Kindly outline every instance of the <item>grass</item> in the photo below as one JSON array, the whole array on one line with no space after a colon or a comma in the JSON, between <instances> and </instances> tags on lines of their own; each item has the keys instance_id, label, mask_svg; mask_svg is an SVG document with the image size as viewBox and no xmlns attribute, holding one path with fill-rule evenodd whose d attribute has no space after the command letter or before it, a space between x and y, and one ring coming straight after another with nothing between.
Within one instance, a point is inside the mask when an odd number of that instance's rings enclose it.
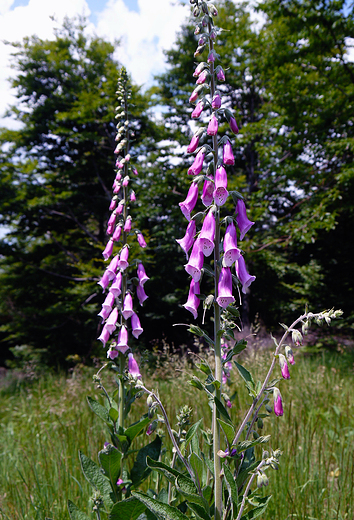
<instances>
[{"instance_id":1,"label":"grass","mask_svg":"<svg viewBox=\"0 0 354 520\"><path fill-rule=\"evenodd\" d=\"M353 458L354 422L353 359L345 353L320 355L311 357L298 356L296 365L292 368L290 381L281 381L280 387L285 405L283 418L272 417L265 422L263 432L272 434L271 447L283 449L279 471L269 471L270 483L265 492L274 496L261 520L352 520L354 516L354 469ZM14 520L51 519L55 520L68 519L66 502L69 497L83 510L90 511L91 488L82 475L77 456L79 449L94 459L108 437L100 421L89 409L86 403L86 395L97 396L92 384L92 370L85 369L72 376L47 374L38 380L12 388L0 390L1 405L0 414L0 518ZM195 410L194 419L209 416L209 408L201 393L187 385L185 376L175 377L174 366L160 371L152 378L147 377L145 382L150 386L157 387L171 418L182 404L190 404ZM244 414L249 397L237 380L231 387L230 392L238 391L231 413L234 419ZM270 353L262 350L245 360L245 364L257 373L264 373ZM147 410L144 397L134 408L136 418Z\"/></svg>"}]
</instances>

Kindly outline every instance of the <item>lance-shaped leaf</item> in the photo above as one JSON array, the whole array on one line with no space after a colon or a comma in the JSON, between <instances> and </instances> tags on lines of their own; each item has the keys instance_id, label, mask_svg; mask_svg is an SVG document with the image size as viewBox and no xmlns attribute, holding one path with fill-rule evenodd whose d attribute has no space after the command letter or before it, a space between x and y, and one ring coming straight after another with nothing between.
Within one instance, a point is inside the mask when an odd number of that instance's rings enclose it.
<instances>
[{"instance_id":1,"label":"lance-shaped leaf","mask_svg":"<svg viewBox=\"0 0 354 520\"><path fill-rule=\"evenodd\" d=\"M231 424L232 424L232 422L230 417L226 409L220 400L215 396L214 395L214 400L216 407L219 412L223 417L225 419Z\"/></svg>"},{"instance_id":2,"label":"lance-shaped leaf","mask_svg":"<svg viewBox=\"0 0 354 520\"><path fill-rule=\"evenodd\" d=\"M228 443L228 447L230 447L232 444L233 440L235 437L235 430L232 424L228 423L226 423L220 419L218 417L217 420L222 428L226 437Z\"/></svg>"},{"instance_id":3,"label":"lance-shaped leaf","mask_svg":"<svg viewBox=\"0 0 354 520\"><path fill-rule=\"evenodd\" d=\"M117 489L116 488L116 483L118 479L120 472L122 453L116 448L112 445L108 445L106 448L98 453L98 457L101 465L107 477L110 481L113 490Z\"/></svg>"},{"instance_id":4,"label":"lance-shaped leaf","mask_svg":"<svg viewBox=\"0 0 354 520\"><path fill-rule=\"evenodd\" d=\"M202 520L211 520L211 516L210 515L204 508L197 504L193 503L187 502L187 506L190 508L193 513L195 513L196 517L201 519Z\"/></svg>"},{"instance_id":5,"label":"lance-shaped leaf","mask_svg":"<svg viewBox=\"0 0 354 520\"><path fill-rule=\"evenodd\" d=\"M185 441L185 445L188 446L189 443L195 434L196 434L199 427L202 421L202 419L201 419L198 421L190 427L186 435Z\"/></svg>"},{"instance_id":6,"label":"lance-shaped leaf","mask_svg":"<svg viewBox=\"0 0 354 520\"><path fill-rule=\"evenodd\" d=\"M272 497L272 495L259 499L260 505L249 511L244 515L241 518L241 520L253 520L258 517L265 512L265 511L267 507L268 503Z\"/></svg>"},{"instance_id":7,"label":"lance-shaped leaf","mask_svg":"<svg viewBox=\"0 0 354 520\"><path fill-rule=\"evenodd\" d=\"M150 421L149 417L146 417L133 424L124 431L124 433L129 439L131 443L139 434L150 422Z\"/></svg>"},{"instance_id":8,"label":"lance-shaped leaf","mask_svg":"<svg viewBox=\"0 0 354 520\"><path fill-rule=\"evenodd\" d=\"M132 493L134 497L141 501L151 512L155 514L159 517L161 517L165 520L188 520L188 517L182 513L179 509L154 499L143 493L134 491Z\"/></svg>"},{"instance_id":9,"label":"lance-shaped leaf","mask_svg":"<svg viewBox=\"0 0 354 520\"><path fill-rule=\"evenodd\" d=\"M146 509L146 505L135 497L129 497L128 499L118 502L114 505L111 511L109 516L109 520L136 520Z\"/></svg>"},{"instance_id":10,"label":"lance-shaped leaf","mask_svg":"<svg viewBox=\"0 0 354 520\"><path fill-rule=\"evenodd\" d=\"M175 482L176 477L181 476L185 476L177 470L159 461L156 461L147 456L147 459L146 459L148 467L163 474L171 483Z\"/></svg>"},{"instance_id":11,"label":"lance-shaped leaf","mask_svg":"<svg viewBox=\"0 0 354 520\"><path fill-rule=\"evenodd\" d=\"M71 520L90 520L90 517L89 517L84 513L78 509L78 508L74 503L69 500L68 501L68 509Z\"/></svg>"},{"instance_id":12,"label":"lance-shaped leaf","mask_svg":"<svg viewBox=\"0 0 354 520\"><path fill-rule=\"evenodd\" d=\"M138 486L141 481L142 481L150 474L151 470L147 465L146 458L148 456L155 460L159 458L160 453L161 449L161 440L159 436L155 436L157 437L152 442L140 449L138 453L132 469L130 475L132 482L134 487Z\"/></svg>"},{"instance_id":13,"label":"lance-shaped leaf","mask_svg":"<svg viewBox=\"0 0 354 520\"><path fill-rule=\"evenodd\" d=\"M268 442L271 437L271 435L266 435L268 436L261 436L251 441L248 440L238 443L236 447L237 449L237 453L240 453L246 450L259 444L262 444Z\"/></svg>"},{"instance_id":14,"label":"lance-shaped leaf","mask_svg":"<svg viewBox=\"0 0 354 520\"><path fill-rule=\"evenodd\" d=\"M246 383L248 383L253 389L255 385L255 384L252 376L248 370L244 367L235 361L234 362L236 367L239 373Z\"/></svg>"},{"instance_id":15,"label":"lance-shaped leaf","mask_svg":"<svg viewBox=\"0 0 354 520\"><path fill-rule=\"evenodd\" d=\"M112 490L110 482L106 476L102 472L99 466L93 461L86 456L79 450L79 456L82 469L85 477L88 481L96 490L100 491L107 506L112 507L113 503L111 497Z\"/></svg>"},{"instance_id":16,"label":"lance-shaped leaf","mask_svg":"<svg viewBox=\"0 0 354 520\"><path fill-rule=\"evenodd\" d=\"M94 399L89 396L87 396L87 401L89 406L91 410L107 424L110 426L113 426L113 422L106 408L99 403Z\"/></svg>"},{"instance_id":17,"label":"lance-shaped leaf","mask_svg":"<svg viewBox=\"0 0 354 520\"><path fill-rule=\"evenodd\" d=\"M190 478L184 476L180 476L176 478L175 484L176 488L187 500L191 502L199 505L207 511L209 509L207 501L201 496L197 492L196 486Z\"/></svg>"},{"instance_id":18,"label":"lance-shaped leaf","mask_svg":"<svg viewBox=\"0 0 354 520\"><path fill-rule=\"evenodd\" d=\"M224 482L227 488L231 499L232 513L231 517L233 518L234 516L234 512L236 513L237 512L238 504L238 493L236 483L232 473L228 465L224 463L223 464L224 477L225 476Z\"/></svg>"}]
</instances>

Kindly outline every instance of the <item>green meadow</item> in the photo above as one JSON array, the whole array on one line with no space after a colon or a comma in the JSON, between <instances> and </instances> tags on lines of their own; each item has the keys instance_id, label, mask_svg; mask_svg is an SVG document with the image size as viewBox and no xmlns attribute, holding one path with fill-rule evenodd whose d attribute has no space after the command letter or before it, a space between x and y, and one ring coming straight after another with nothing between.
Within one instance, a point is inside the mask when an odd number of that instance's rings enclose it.
<instances>
[{"instance_id":1,"label":"green meadow","mask_svg":"<svg viewBox=\"0 0 354 520\"><path fill-rule=\"evenodd\" d=\"M108 437L99 418L92 413L86 402L87 394L97 398L98 392L92 382L93 369L82 367L69 375L45 374L37 380L28 381L8 375L1 380L0 437L0 519L12 520L47 519L60 520L69 518L66 507L67 500L71 499L83 510L90 512L91 488L82 475L78 459L78 449L94 459ZM353 383L354 375L353 354L344 351L340 353L325 353L313 355L297 354L295 367L291 367L291 379L280 383L284 404L284 417L277 417L273 414L264 422L263 433L272 435L271 447L283 450L279 471L269 471L270 481L266 493L274 496L262 520L352 520L354 516L354 400ZM172 420L181 405L188 404L193 408L195 421L201 416L209 418L207 399L186 383L193 370L175 360L171 364L163 363L153 372L149 370L144 376L144 383L158 390ZM234 394L233 406L230 412L235 420L245 412L249 398L233 370L229 395ZM259 350L244 357L243 363L260 377L265 370L272 353L267 350ZM146 412L146 401L143 396L132 408L133 419ZM108 371L105 376L108 388L114 383ZM152 488L157 485L153 474L148 484Z\"/></svg>"}]
</instances>

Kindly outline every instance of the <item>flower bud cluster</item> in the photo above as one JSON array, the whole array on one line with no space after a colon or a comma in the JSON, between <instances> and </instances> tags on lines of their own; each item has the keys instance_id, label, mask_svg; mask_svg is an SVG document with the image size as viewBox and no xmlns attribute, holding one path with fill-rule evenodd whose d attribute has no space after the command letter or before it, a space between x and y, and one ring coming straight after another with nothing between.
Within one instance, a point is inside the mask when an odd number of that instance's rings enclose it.
<instances>
[{"instance_id":1,"label":"flower bud cluster","mask_svg":"<svg viewBox=\"0 0 354 520\"><path fill-rule=\"evenodd\" d=\"M129 239L135 235L138 242L143 249L147 245L141 232L134 228L133 220L129 212L131 203L135 202L136 198L135 191L129 189L133 179L132 174L137 175L136 167L132 163L129 151L130 145L130 140L133 135L130 122L128 109L131 92L129 85L129 80L126 70L122 68L117 88L118 103L116 119L118 119L116 140L117 144L115 151L117 155L116 164L116 175L112 186L113 194L109 208L111 212L107 225L108 242L103 252L104 261L108 261L112 257L101 279L98 283L107 294L99 314L104 324L99 339L105 347L111 336L113 340L106 356L113 361L120 353L125 354L128 350L129 323L133 335L136 339L143 332L138 315L134 309L134 297L133 284L129 283L127 272L129 265ZM147 297L144 288L144 284L148 279L143 264L137 260L137 268L136 275L138 282L136 290L136 296L141 306ZM129 374L135 379L140 377L139 369L132 353L128 353L128 366ZM118 250L117 254L113 255L115 245ZM117 338L113 337L117 331Z\"/></svg>"},{"instance_id":2,"label":"flower bud cluster","mask_svg":"<svg viewBox=\"0 0 354 520\"><path fill-rule=\"evenodd\" d=\"M194 56L200 55L208 49L208 59L198 64L193 74L196 79L196 86L189 99L190 103L196 104L191 117L197 120L207 108L211 111L207 127L201 127L195 132L187 149L188 153L196 153L193 163L188 170L188 174L196 177L192 182L185 200L179 204L183 214L189 222L185 236L177 241L185 252L188 261L184 268L192 278L187 302L184 306L196 319L198 314L200 282L203 270L204 258L210 256L213 252L216 240L216 219L219 223L220 212L229 196L227 185L227 168L235 164L231 143L227 136L218 139L219 124L224 119L229 123L230 129L235 135L239 131L233 112L229 109L222 106L221 94L217 87L219 83L225 81L224 69L217 62L219 57L214 48L214 42L219 31L213 22L218 13L215 6L203 0L195 0L193 15L202 18L197 22L195 32L198 36L198 46ZM231 270L234 264L235 273L244 293L255 279L246 269L245 261L240 250L237 246L237 227L239 232L239 239L243 240L244 236L254 223L248 219L244 199L238 194L232 193L235 205L235 216L225 219L226 229L222 244L221 269L218 284L217 304L224 309L235 301L232 291L233 276ZM202 212L192 216L200 194L199 185L202 185L201 202L207 208ZM208 136L212 137L212 146L206 145L200 147L200 141ZM198 220L203 220L201 230L197 230ZM207 167L203 172L205 162Z\"/></svg>"}]
</instances>

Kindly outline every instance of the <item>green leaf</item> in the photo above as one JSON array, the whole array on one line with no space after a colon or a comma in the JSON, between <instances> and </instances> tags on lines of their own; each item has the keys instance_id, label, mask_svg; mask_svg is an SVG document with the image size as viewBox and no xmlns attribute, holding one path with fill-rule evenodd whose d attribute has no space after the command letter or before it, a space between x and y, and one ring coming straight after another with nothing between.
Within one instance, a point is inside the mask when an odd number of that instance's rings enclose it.
<instances>
[{"instance_id":1,"label":"green leaf","mask_svg":"<svg viewBox=\"0 0 354 520\"><path fill-rule=\"evenodd\" d=\"M129 497L128 499L118 502L114 505L109 515L109 520L135 520L146 510L146 506L141 501L134 497Z\"/></svg>"},{"instance_id":2,"label":"green leaf","mask_svg":"<svg viewBox=\"0 0 354 520\"><path fill-rule=\"evenodd\" d=\"M124 431L124 433L129 439L131 443L139 434L150 422L150 421L149 417L144 417L144 418L137 422L133 424Z\"/></svg>"},{"instance_id":3,"label":"green leaf","mask_svg":"<svg viewBox=\"0 0 354 520\"><path fill-rule=\"evenodd\" d=\"M112 500L110 497L112 490L109 480L107 478L102 472L99 466L80 451L79 452L79 456L82 469L85 477L92 486L97 490L101 492L105 501L110 508L113 504Z\"/></svg>"},{"instance_id":4,"label":"green leaf","mask_svg":"<svg viewBox=\"0 0 354 520\"><path fill-rule=\"evenodd\" d=\"M89 396L87 396L87 401L89 406L92 411L106 423L111 426L113 426L112 420L110 417L108 412L106 408L99 403L94 399Z\"/></svg>"},{"instance_id":5,"label":"green leaf","mask_svg":"<svg viewBox=\"0 0 354 520\"><path fill-rule=\"evenodd\" d=\"M226 423L220 419L218 417L217 420L225 434L229 446L230 448L232 444L235 437L235 430L232 424L228 423Z\"/></svg>"},{"instance_id":6,"label":"green leaf","mask_svg":"<svg viewBox=\"0 0 354 520\"><path fill-rule=\"evenodd\" d=\"M197 493L197 489L193 481L189 477L185 476L180 476L176 478L175 485L177 490L189 501L197 504L206 509L208 509L208 505L205 499Z\"/></svg>"},{"instance_id":7,"label":"green leaf","mask_svg":"<svg viewBox=\"0 0 354 520\"><path fill-rule=\"evenodd\" d=\"M212 475L214 475L214 468L213 461L202 452L201 451L201 455L205 463Z\"/></svg>"},{"instance_id":8,"label":"green leaf","mask_svg":"<svg viewBox=\"0 0 354 520\"><path fill-rule=\"evenodd\" d=\"M188 517L181 512L178 508L174 507L154 499L143 493L134 491L132 493L134 497L141 501L150 511L165 520L188 520Z\"/></svg>"},{"instance_id":9,"label":"green leaf","mask_svg":"<svg viewBox=\"0 0 354 520\"><path fill-rule=\"evenodd\" d=\"M164 476L172 483L176 482L175 481L176 477L180 476L184 476L184 475L175 469L159 461L156 461L147 456L147 463L148 467L164 474Z\"/></svg>"},{"instance_id":10,"label":"green leaf","mask_svg":"<svg viewBox=\"0 0 354 520\"><path fill-rule=\"evenodd\" d=\"M204 508L197 504L189 502L187 502L187 506L191 509L191 511L195 513L196 516L202 520L211 520L211 518L209 514Z\"/></svg>"},{"instance_id":11,"label":"green leaf","mask_svg":"<svg viewBox=\"0 0 354 520\"><path fill-rule=\"evenodd\" d=\"M272 497L272 495L269 496L265 497L264 497L259 500L259 502L262 502L262 505L260 505L249 511L244 515L241 518L241 520L252 520L264 513L267 507L268 503Z\"/></svg>"},{"instance_id":12,"label":"green leaf","mask_svg":"<svg viewBox=\"0 0 354 520\"><path fill-rule=\"evenodd\" d=\"M79 510L75 504L69 500L68 500L67 504L69 513L71 520L90 520L90 516L89 518L86 514Z\"/></svg>"},{"instance_id":13,"label":"green leaf","mask_svg":"<svg viewBox=\"0 0 354 520\"><path fill-rule=\"evenodd\" d=\"M189 443L194 435L196 434L201 422L202 422L202 419L201 419L198 421L190 427L186 435L185 441L186 445L187 447Z\"/></svg>"},{"instance_id":14,"label":"green leaf","mask_svg":"<svg viewBox=\"0 0 354 520\"><path fill-rule=\"evenodd\" d=\"M112 489L115 490L117 481L120 473L122 454L119 450L112 445L108 445L106 448L98 453L98 457L101 465L104 470L105 474L111 482Z\"/></svg>"},{"instance_id":15,"label":"green leaf","mask_svg":"<svg viewBox=\"0 0 354 520\"><path fill-rule=\"evenodd\" d=\"M224 463L223 462L223 467L225 479L225 483L232 501L233 507L237 512L238 504L238 493L235 480L231 471L228 465ZM233 513L232 516L233 518Z\"/></svg>"},{"instance_id":16,"label":"green leaf","mask_svg":"<svg viewBox=\"0 0 354 520\"><path fill-rule=\"evenodd\" d=\"M232 424L232 422L230 417L226 409L219 399L215 396L214 397L214 401L217 409L222 416L231 424Z\"/></svg>"},{"instance_id":17,"label":"green leaf","mask_svg":"<svg viewBox=\"0 0 354 520\"><path fill-rule=\"evenodd\" d=\"M248 370L244 367L235 361L234 362L236 367L239 373L246 383L247 383L254 389L255 384L252 376Z\"/></svg>"},{"instance_id":18,"label":"green leaf","mask_svg":"<svg viewBox=\"0 0 354 520\"><path fill-rule=\"evenodd\" d=\"M140 449L138 453L132 469L130 475L134 487L139 485L141 481L142 481L150 474L151 470L147 465L146 458L148 456L155 460L159 458L160 453L161 449L161 440L159 436L155 436L157 437L152 442Z\"/></svg>"},{"instance_id":19,"label":"green leaf","mask_svg":"<svg viewBox=\"0 0 354 520\"><path fill-rule=\"evenodd\" d=\"M202 485L203 476L204 470L204 465L202 460L197 454L194 450L189 457L189 461L191 465L194 472L198 477L200 485Z\"/></svg>"},{"instance_id":20,"label":"green leaf","mask_svg":"<svg viewBox=\"0 0 354 520\"><path fill-rule=\"evenodd\" d=\"M114 423L117 421L119 415L117 409L111 407L109 411L109 416Z\"/></svg>"},{"instance_id":21,"label":"green leaf","mask_svg":"<svg viewBox=\"0 0 354 520\"><path fill-rule=\"evenodd\" d=\"M266 435L268 436L261 436L254 440L250 441L249 440L240 442L236 447L237 449L237 453L240 453L246 450L259 444L262 444L268 442L271 437L271 435Z\"/></svg>"}]
</instances>

